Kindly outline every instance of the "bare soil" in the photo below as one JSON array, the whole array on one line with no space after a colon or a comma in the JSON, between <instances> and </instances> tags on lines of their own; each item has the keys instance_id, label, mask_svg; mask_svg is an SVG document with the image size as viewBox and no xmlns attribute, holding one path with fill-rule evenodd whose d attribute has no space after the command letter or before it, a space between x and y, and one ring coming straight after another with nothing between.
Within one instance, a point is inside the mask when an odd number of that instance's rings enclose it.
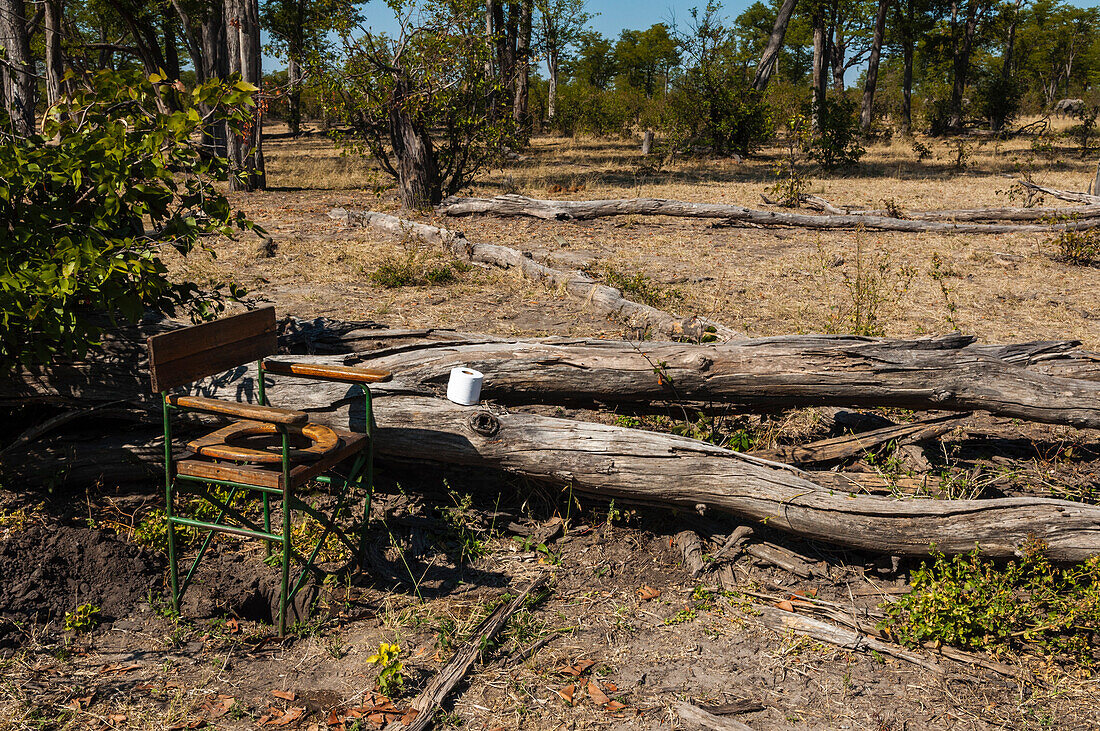
<instances>
[{"instance_id":1,"label":"bare soil","mask_svg":"<svg viewBox=\"0 0 1100 731\"><path fill-rule=\"evenodd\" d=\"M81 495L0 492L0 728L379 728L371 718L378 667L366 661L384 641L400 644L406 681L392 703L401 710L502 598L546 571L552 574L551 591L518 615L447 702L437 728L515 729L686 728L672 709L679 699L706 705L752 701L736 719L756 729L1097 729L1100 679L1035 657L1001 657L1017 674L1011 679L921 650L948 670L945 675L856 647L838 648L765 627L751 605L809 595L844 606L851 615L873 626L883 604L905 591L912 564L795 539L757 527L757 536L800 553L814 563L817 576L806 580L743 554L731 563L740 593L721 592L712 572L693 580L672 540L680 530L696 530L712 552L738 523L731 519L604 503L503 476L415 464L381 464L368 534L367 568L311 587L293 634L281 642L270 627L276 574L255 542L218 538L177 619L164 607L164 557L137 544L134 529L163 498L156 484L100 485ZM645 277L662 308L707 315L755 335L846 329L852 304L845 280L858 260L884 262L878 323L889 336L937 333L956 327L988 341L1073 338L1100 350L1100 270L1060 264L1044 236L918 236L716 228L702 222L631 218L572 224L485 218L441 221L477 240L505 243L562 266ZM271 190L236 199L273 237L275 256L265 256L253 237L216 243L218 256L173 263L175 273L204 283L241 282L255 301L274 301L282 315L376 321L392 326L434 326L512 335L623 336L624 325L592 315L580 302L500 270L455 267L455 280L444 285L383 288L369 279L380 263L413 257L453 265L443 254L329 220L332 206L396 211L392 193L374 168L312 137L267 143ZM922 450L926 463L887 468L871 459L843 464L845 473L867 477L866 490L956 497L1037 494L1095 501L1100 493L1100 433L976 416L969 426ZM744 162L685 159L658 174L646 169L632 142L538 138L524 159L486 176L472 193L520 192L547 198L553 185L577 188L573 198L652 196L756 205L773 178L778 149ZM918 163L905 142L872 146L865 164L851 174L820 177L811 190L837 203L934 208L1008 204L1009 176L1028 166L1043 183L1080 190L1092 167L1070 151L1048 159L1018 141L974 147L967 169L953 170L951 148L934 142L935 159ZM770 441L794 442L835 435L811 409L775 416L727 414ZM88 633L64 630L64 614L87 602L100 608L101 623ZM944 261L946 293L929 273L934 252ZM557 410L558 415L614 422L618 415ZM616 703L604 708L592 697L599 691ZM878 412L895 421L913 415Z\"/></svg>"}]
</instances>

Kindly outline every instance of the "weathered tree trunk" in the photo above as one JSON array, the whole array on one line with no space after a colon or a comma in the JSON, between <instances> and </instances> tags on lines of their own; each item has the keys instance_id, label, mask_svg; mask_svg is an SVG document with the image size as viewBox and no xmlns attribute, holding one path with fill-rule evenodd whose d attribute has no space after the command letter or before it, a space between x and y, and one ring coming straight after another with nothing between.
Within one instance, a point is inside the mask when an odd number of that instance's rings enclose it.
<instances>
[{"instance_id":1,"label":"weathered tree trunk","mask_svg":"<svg viewBox=\"0 0 1100 731\"><path fill-rule=\"evenodd\" d=\"M1058 199L1067 201L1087 204L1090 207L1094 205L1100 205L1100 195L1090 194L1071 191L1064 191L1041 186L1026 180L1020 178L1017 182L1026 189L1052 196ZM1098 176L1100 176L1100 165L1098 165Z\"/></svg>"},{"instance_id":2,"label":"weathered tree trunk","mask_svg":"<svg viewBox=\"0 0 1100 731\"><path fill-rule=\"evenodd\" d=\"M224 0L225 14L226 52L229 74L239 73L242 80L258 88L262 87L262 66L260 40L260 22L258 0ZM243 135L229 135L227 142L228 155L238 173L230 178L230 188L234 190L251 191L266 188L265 165L262 150L262 104L257 103L250 126Z\"/></svg>"},{"instance_id":3,"label":"weathered tree trunk","mask_svg":"<svg viewBox=\"0 0 1100 731\"><path fill-rule=\"evenodd\" d=\"M811 15L811 20L813 35L812 83L814 114L813 124L815 129L823 128L824 105L827 92L828 54L825 18L825 9L823 3L817 3Z\"/></svg>"},{"instance_id":4,"label":"weathered tree trunk","mask_svg":"<svg viewBox=\"0 0 1100 731\"><path fill-rule=\"evenodd\" d=\"M926 555L931 543L948 554L971 550L976 542L987 555L1008 557L1031 535L1046 540L1055 559L1081 560L1100 551L1100 506L1049 499L909 500L854 495L818 486L799 471L682 437L479 407L462 407L430 395L442 389L451 363L462 361L487 372L486 397L547 403L564 393L563 382L626 399L665 394L673 387L688 392L744 390L759 398L770 389L783 404L806 397L822 382L821 393L876 394L892 383L905 404L921 398L943 409L961 398L989 396L997 401L1044 401L1024 417L1070 403L1093 424L1100 415L1099 385L1090 393L1071 380L1030 379L1023 369L1004 369L968 349L938 350L944 340L909 344L821 337L768 339L721 347L595 342L565 345L488 342L455 346L437 341L436 346L411 350L405 345L365 354L371 365L394 366L399 380L375 386L378 452L389 459L496 468L604 498L671 506L691 512L715 510L840 545L906 555ZM149 428L83 440L71 453L60 443L34 445L34 451L5 461L5 468L29 480L64 481L66 466L82 479L140 479L159 454L155 441L159 415L143 371L143 335L172 327L163 322L109 336L96 360L74 364L56 363L2 386L3 398L47 397L56 404L122 401L147 408ZM277 378L267 392L275 404L308 410L317 423L362 429L362 400L344 384ZM196 385L193 392L234 401L256 398L253 371L239 369ZM353 329L342 334L353 342L410 334ZM946 360L963 364L961 389L932 363ZM293 337L297 343L316 343L319 335L306 326ZM1024 358L1036 348L1020 346L1000 349L1006 357ZM346 356L293 356L297 360L347 362ZM803 342L799 356L782 355L796 341ZM993 390L1007 384L1013 389L1007 399Z\"/></svg>"},{"instance_id":5,"label":"weathered tree trunk","mask_svg":"<svg viewBox=\"0 0 1100 731\"><path fill-rule=\"evenodd\" d=\"M756 70L753 86L757 91L765 91L778 65L778 56L783 44L788 25L798 0L783 0L778 10L775 22L767 43Z\"/></svg>"},{"instance_id":6,"label":"weathered tree trunk","mask_svg":"<svg viewBox=\"0 0 1100 731\"><path fill-rule=\"evenodd\" d=\"M1100 203L1074 207L1041 207L1023 208L1015 207L972 209L949 209L934 211L902 211L901 216L906 219L944 221L968 221L972 222L993 221L1047 221L1068 218L1079 220L1100 217ZM823 198L812 195L804 195L800 201L807 207L837 215L856 215L889 216L891 211L884 209L863 209L846 206L838 206Z\"/></svg>"},{"instance_id":7,"label":"weathered tree trunk","mask_svg":"<svg viewBox=\"0 0 1100 731\"><path fill-rule=\"evenodd\" d=\"M451 368L464 365L487 374L482 394L505 403L584 404L588 403L647 404L655 400L733 403L766 409L811 406L888 407L928 410L987 411L995 415L1100 429L1100 383L1043 375L992 356L980 346L971 350L972 338L957 336L917 341L883 341L858 337L814 335L756 339L701 346L678 343L580 341L561 344L510 342L438 346L422 351L404 347L399 352L362 355L369 366L398 372L401 382L439 389L446 384Z\"/></svg>"},{"instance_id":8,"label":"weathered tree trunk","mask_svg":"<svg viewBox=\"0 0 1100 731\"><path fill-rule=\"evenodd\" d=\"M170 79L179 80L181 72L179 53L179 46L172 19L166 13L162 19L162 25L165 62L165 69Z\"/></svg>"},{"instance_id":9,"label":"weathered tree trunk","mask_svg":"<svg viewBox=\"0 0 1100 731\"><path fill-rule=\"evenodd\" d=\"M953 80L950 101L950 116L948 120L948 128L956 131L962 129L964 121L963 99L968 81L973 40L979 20L978 7L978 0L962 0L966 5L966 14L961 37L956 39L952 59ZM958 12L957 3L961 0L955 0L952 9L952 25L955 25Z\"/></svg>"},{"instance_id":10,"label":"weathered tree trunk","mask_svg":"<svg viewBox=\"0 0 1100 731\"><path fill-rule=\"evenodd\" d=\"M548 102L547 115L549 120L553 120L555 115L557 90L559 71L559 61L557 49L550 49L547 56L548 60L549 77L548 84Z\"/></svg>"},{"instance_id":11,"label":"weathered tree trunk","mask_svg":"<svg viewBox=\"0 0 1100 731\"><path fill-rule=\"evenodd\" d=\"M36 123L37 82L34 59L31 54L30 43L24 0L0 0L0 46L6 50L6 58L0 58L0 95L10 117L14 133L19 136L30 136L35 132Z\"/></svg>"},{"instance_id":12,"label":"weathered tree trunk","mask_svg":"<svg viewBox=\"0 0 1100 731\"><path fill-rule=\"evenodd\" d=\"M520 15L518 21L516 51L516 71L514 83L513 106L513 118L516 124L524 129L528 124L528 103L529 87L533 0L521 0L518 6Z\"/></svg>"},{"instance_id":13,"label":"weathered tree trunk","mask_svg":"<svg viewBox=\"0 0 1100 731\"><path fill-rule=\"evenodd\" d=\"M52 106L60 101L64 94L63 83L65 68L62 46L62 0L46 0L44 8L44 35L47 105Z\"/></svg>"},{"instance_id":14,"label":"weathered tree trunk","mask_svg":"<svg viewBox=\"0 0 1100 731\"><path fill-rule=\"evenodd\" d=\"M288 107L288 113L287 120L290 134L296 136L301 133L301 89L302 79L301 68L296 52L288 57L288 89L287 93Z\"/></svg>"},{"instance_id":15,"label":"weathered tree trunk","mask_svg":"<svg viewBox=\"0 0 1100 731\"><path fill-rule=\"evenodd\" d=\"M396 164L399 196L403 207L410 210L428 209L440 202L442 197L442 188L435 154L429 132L410 114L405 100L412 94L407 78L401 77L396 80L389 113L390 139Z\"/></svg>"},{"instance_id":16,"label":"weathered tree trunk","mask_svg":"<svg viewBox=\"0 0 1100 731\"><path fill-rule=\"evenodd\" d=\"M510 194L489 199L467 198L449 198L436 209L446 215L490 214L505 216L527 216L548 220L583 220L622 215L661 215L678 217L725 220L731 223L742 222L765 226L788 226L815 229L847 229L860 228L903 232L988 233L1046 232L1064 230L1085 230L1100 227L1100 218L1091 218L1055 224L1012 224L960 223L932 220L914 220L883 216L846 214L821 216L752 209L730 204L709 204L660 199L618 199L587 201L563 201L536 199Z\"/></svg>"},{"instance_id":17,"label":"weathered tree trunk","mask_svg":"<svg viewBox=\"0 0 1100 731\"><path fill-rule=\"evenodd\" d=\"M198 81L205 82L220 79L225 79L228 75L228 54L225 10L223 6L224 0L213 0L205 9L200 28L202 57L201 66L197 68ZM223 157L228 154L227 128L223 123L205 126L203 142L210 154ZM210 108L203 108L203 114L210 113Z\"/></svg>"},{"instance_id":18,"label":"weathered tree trunk","mask_svg":"<svg viewBox=\"0 0 1100 731\"><path fill-rule=\"evenodd\" d=\"M641 149L642 156L648 156L651 152L654 139L654 131L648 128L644 133Z\"/></svg>"},{"instance_id":19,"label":"weathered tree trunk","mask_svg":"<svg viewBox=\"0 0 1100 731\"><path fill-rule=\"evenodd\" d=\"M843 546L909 556L927 555L931 547L949 554L970 551L977 545L987 556L1010 557L1031 537L1044 540L1055 560L1079 561L1100 553L1100 506L1043 498L1014 498L983 500L908 500L856 495L823 489L790 468L780 467L685 437L527 414L458 406L442 399L398 394L376 386L377 454L391 459L499 469L533 479L570 486L573 491L605 499L674 507L689 512L716 511L767 524L771 528ZM277 379L268 392L274 403L307 409L316 423L362 429L359 397L349 396L347 385ZM251 375L237 375L202 384L206 394L234 401L254 392ZM82 449L95 454L95 443L84 443ZM113 465L103 460L103 473L110 474Z\"/></svg>"},{"instance_id":20,"label":"weathered tree trunk","mask_svg":"<svg viewBox=\"0 0 1100 731\"><path fill-rule=\"evenodd\" d=\"M861 112L861 132L866 136L869 132L872 124L874 95L876 90L880 56L885 30L885 22L890 0L879 0L875 22L872 43L866 76Z\"/></svg>"},{"instance_id":21,"label":"weathered tree trunk","mask_svg":"<svg viewBox=\"0 0 1100 731\"><path fill-rule=\"evenodd\" d=\"M901 122L902 136L908 136L912 134L912 93L915 41L907 30L902 42L903 68L902 93ZM907 0L911 13L913 0Z\"/></svg>"}]
</instances>

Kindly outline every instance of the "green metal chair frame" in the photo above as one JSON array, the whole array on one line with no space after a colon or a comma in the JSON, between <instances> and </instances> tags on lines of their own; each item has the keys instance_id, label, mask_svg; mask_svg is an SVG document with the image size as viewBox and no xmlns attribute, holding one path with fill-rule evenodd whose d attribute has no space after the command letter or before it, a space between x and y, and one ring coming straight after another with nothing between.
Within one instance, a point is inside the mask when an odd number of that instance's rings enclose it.
<instances>
[{"instance_id":1,"label":"green metal chair frame","mask_svg":"<svg viewBox=\"0 0 1100 731\"><path fill-rule=\"evenodd\" d=\"M276 353L277 339L274 308L269 307L149 338L150 367L154 391L160 393L163 412L165 483L168 555L172 606L178 613L181 600L217 532L265 540L267 557L275 544L281 545L278 635L285 636L288 609L310 572L323 573L314 561L332 534L348 548L358 565L362 563L373 488L373 405L368 383L389 380L389 373L363 368L265 361L266 356ZM267 373L347 383L360 387L365 410L365 433L334 430L340 438L338 446L314 462L296 462L291 444L291 428L308 423L308 414L269 406L265 380ZM176 459L173 454L171 417L174 411L203 411L273 425L282 445L277 470L197 458ZM174 394L169 391L256 358L258 405ZM308 556L304 556L292 547L292 512L301 511L325 527ZM310 480L330 485L340 483L335 507L329 516L297 497L296 488ZM367 493L358 543L353 541L335 520L345 510L353 487ZM206 534L181 581L176 531L178 526L202 529ZM195 494L217 509L213 523L177 513L177 496L183 493ZM262 527L231 505L241 490L261 493ZM272 510L277 499L281 512L281 529L272 531ZM212 492L210 484L228 488L228 496L223 500ZM301 565L301 571L291 583L290 566L292 558ZM237 525L223 522L231 518ZM340 465L350 462L342 471Z\"/></svg>"}]
</instances>

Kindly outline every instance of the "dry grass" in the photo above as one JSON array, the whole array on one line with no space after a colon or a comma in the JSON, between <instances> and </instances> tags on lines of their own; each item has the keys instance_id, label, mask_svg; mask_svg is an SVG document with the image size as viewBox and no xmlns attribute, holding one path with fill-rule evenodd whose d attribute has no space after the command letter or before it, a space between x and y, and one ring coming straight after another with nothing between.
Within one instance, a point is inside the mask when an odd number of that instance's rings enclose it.
<instances>
[{"instance_id":1,"label":"dry grass","mask_svg":"<svg viewBox=\"0 0 1100 731\"><path fill-rule=\"evenodd\" d=\"M598 272L609 268L628 276L638 272L683 295L679 310L707 315L755 335L847 329L852 301L844 276L853 276L858 242L865 262L888 257L891 271L912 270L912 281L901 295L885 290L879 319L887 336L915 336L958 328L988 341L1073 338L1100 350L1100 292L1096 269L1051 260L1057 244L1044 234L979 235L819 232L790 229L717 228L706 222L636 216L575 223L481 217L441 222L477 240L505 243L573 267L587 262ZM610 334L622 328L584 312L582 304L505 272L474 268L447 286L384 289L370 283L369 274L402 244L372 231L350 230L326 217L332 206L397 211L396 200L373 165L357 156L345 156L325 138L313 137L300 141L277 139L268 144L269 191L236 199L278 242L275 258L259 257L254 240L220 243L216 262L196 257L178 270L207 284L232 278L298 315L373 319L397 325L457 327L511 334ZM841 204L927 209L1023 204L1011 181L1025 171L1050 186L1083 190L1094 172L1094 162L1081 158L1069 140L1058 140L1054 153L1033 150L1030 138L1001 142L967 141L967 168L954 170L957 143L925 139L933 157L919 162L910 142L898 139L871 145L862 163L848 173L811 176L811 192ZM533 196L583 198L650 196L760 206L760 195L773 185L778 146L750 160L696 159L674 161L663 174L646 174L634 141L539 137L521 160L488 172L470 192L480 196L515 191ZM942 279L931 276L934 254L941 258ZM574 193L547 193L554 186L576 189Z\"/></svg>"}]
</instances>

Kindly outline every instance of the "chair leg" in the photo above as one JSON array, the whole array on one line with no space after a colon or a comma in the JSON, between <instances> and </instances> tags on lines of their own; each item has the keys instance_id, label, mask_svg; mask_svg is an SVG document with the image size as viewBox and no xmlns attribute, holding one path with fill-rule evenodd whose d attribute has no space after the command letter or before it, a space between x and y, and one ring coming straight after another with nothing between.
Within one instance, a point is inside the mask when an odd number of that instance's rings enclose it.
<instances>
[{"instance_id":1,"label":"chair leg","mask_svg":"<svg viewBox=\"0 0 1100 731\"><path fill-rule=\"evenodd\" d=\"M264 532L270 533L271 529L270 516L270 495L266 492L264 492L262 498L264 523L263 521ZM265 544L265 557L270 556L272 551L272 541L268 540L264 542Z\"/></svg>"},{"instance_id":2,"label":"chair leg","mask_svg":"<svg viewBox=\"0 0 1100 731\"><path fill-rule=\"evenodd\" d=\"M280 591L278 625L279 637L284 637L286 631L287 609L289 589L289 573L291 553L291 543L292 491L290 476L289 449L289 438L287 432L283 431L282 438L283 464L282 547L282 553Z\"/></svg>"},{"instance_id":3,"label":"chair leg","mask_svg":"<svg viewBox=\"0 0 1100 731\"><path fill-rule=\"evenodd\" d=\"M174 483L169 477L166 488L166 527L168 556L170 575L170 586L173 610L177 615L180 610L179 575L175 528L172 520L174 500Z\"/></svg>"}]
</instances>

